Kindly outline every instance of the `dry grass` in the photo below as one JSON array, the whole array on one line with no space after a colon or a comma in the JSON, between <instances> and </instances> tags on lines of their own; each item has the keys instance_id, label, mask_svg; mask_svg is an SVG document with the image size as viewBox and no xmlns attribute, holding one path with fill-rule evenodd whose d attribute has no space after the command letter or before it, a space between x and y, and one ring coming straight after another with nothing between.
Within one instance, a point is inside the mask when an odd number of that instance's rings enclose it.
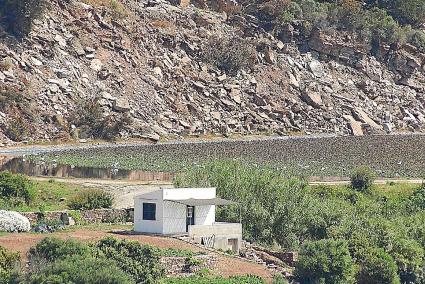
<instances>
[{"instance_id":1,"label":"dry grass","mask_svg":"<svg viewBox=\"0 0 425 284\"><path fill-rule=\"evenodd\" d=\"M110 9L114 17L126 17L129 15L129 11L127 9L124 4L123 4L118 0L83 0L83 2L89 5L96 7L104 6Z\"/></svg>"}]
</instances>

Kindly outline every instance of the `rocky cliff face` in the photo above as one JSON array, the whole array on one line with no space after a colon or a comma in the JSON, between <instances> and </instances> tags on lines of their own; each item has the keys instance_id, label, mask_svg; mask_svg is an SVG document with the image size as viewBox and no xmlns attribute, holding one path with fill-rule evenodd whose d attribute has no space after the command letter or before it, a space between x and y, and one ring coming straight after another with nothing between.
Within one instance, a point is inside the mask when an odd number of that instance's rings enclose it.
<instances>
[{"instance_id":1,"label":"rocky cliff face","mask_svg":"<svg viewBox=\"0 0 425 284\"><path fill-rule=\"evenodd\" d=\"M101 113L99 117L114 121L126 118L126 123L117 124L117 133L122 137L145 138L156 140L161 136L179 137L189 135L273 132L279 134L294 132L311 133L327 133L359 135L399 131L420 131L425 123L425 80L424 55L408 45L397 51L385 46L372 58L368 51L346 35L330 35L317 31L307 44L300 45L291 26L280 40L258 28L253 17L231 16L189 6L183 8L162 0L137 1L127 0L120 11L112 8L93 6L77 1L54 0L41 18L34 21L33 31L21 42L0 31L0 142L4 144L25 140L49 141L55 139L90 138L91 134L88 130L94 122L90 120L76 123L75 114L81 115L81 102L93 101ZM212 38L249 38L256 48L256 59L250 68L234 73L227 73L205 62L203 55Z\"/></svg>"}]
</instances>

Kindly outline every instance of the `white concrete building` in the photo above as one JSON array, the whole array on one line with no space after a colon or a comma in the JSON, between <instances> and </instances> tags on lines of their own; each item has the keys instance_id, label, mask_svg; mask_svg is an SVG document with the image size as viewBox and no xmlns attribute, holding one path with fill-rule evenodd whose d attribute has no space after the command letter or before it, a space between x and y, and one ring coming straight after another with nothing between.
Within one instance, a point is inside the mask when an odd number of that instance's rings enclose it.
<instances>
[{"instance_id":1,"label":"white concrete building","mask_svg":"<svg viewBox=\"0 0 425 284\"><path fill-rule=\"evenodd\" d=\"M235 204L234 202L222 199L216 197L216 188L171 188L169 189L163 189L135 196L134 205L134 229L136 232L168 235L187 235L194 241L210 247L220 248L224 250L230 249L234 251L238 251L240 247L242 236L242 227L240 223L223 223L215 221L215 210L217 205L228 205Z\"/></svg>"}]
</instances>

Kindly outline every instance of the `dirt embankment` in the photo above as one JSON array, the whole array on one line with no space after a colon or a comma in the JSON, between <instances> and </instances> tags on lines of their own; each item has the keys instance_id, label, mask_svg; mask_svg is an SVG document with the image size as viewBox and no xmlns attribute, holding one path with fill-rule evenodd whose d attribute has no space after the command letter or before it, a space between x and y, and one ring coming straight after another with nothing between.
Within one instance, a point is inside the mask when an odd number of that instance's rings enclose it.
<instances>
[{"instance_id":1,"label":"dirt embankment","mask_svg":"<svg viewBox=\"0 0 425 284\"><path fill-rule=\"evenodd\" d=\"M11 251L19 252L24 259L29 249L37 244L41 239L48 237L56 237L64 239L70 238L85 242L92 242L107 236L135 240L142 244L147 244L162 248L188 249L194 251L202 251L202 249L176 239L164 237L141 235L128 235L117 232L113 233L106 230L78 230L71 232L58 232L47 235L43 234L24 233L16 234L9 234L4 236L0 236L0 245ZM272 278L272 274L263 266L259 264L221 255L217 255L219 260L217 266L212 272L215 274L227 277L237 275L242 275L251 274L259 276L270 282Z\"/></svg>"}]
</instances>

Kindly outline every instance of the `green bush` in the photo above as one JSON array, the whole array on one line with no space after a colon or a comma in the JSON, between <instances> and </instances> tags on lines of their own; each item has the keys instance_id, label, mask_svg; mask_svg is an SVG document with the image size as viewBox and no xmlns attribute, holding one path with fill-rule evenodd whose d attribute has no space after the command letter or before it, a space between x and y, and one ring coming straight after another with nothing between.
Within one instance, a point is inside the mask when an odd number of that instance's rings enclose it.
<instances>
[{"instance_id":1,"label":"green bush","mask_svg":"<svg viewBox=\"0 0 425 284\"><path fill-rule=\"evenodd\" d=\"M412 193L413 194L409 197L409 201L410 209L413 210L425 210L425 184L424 184Z\"/></svg>"},{"instance_id":2,"label":"green bush","mask_svg":"<svg viewBox=\"0 0 425 284\"><path fill-rule=\"evenodd\" d=\"M421 31L417 31L415 32L414 32L410 40L410 43L417 47L421 52L425 52L425 32Z\"/></svg>"},{"instance_id":3,"label":"green bush","mask_svg":"<svg viewBox=\"0 0 425 284\"><path fill-rule=\"evenodd\" d=\"M354 283L354 264L349 252L348 246L345 241L337 240L321 240L307 243L301 248L299 259L294 272L296 279L302 284L318 284L322 283L331 284L345 284Z\"/></svg>"},{"instance_id":4,"label":"green bush","mask_svg":"<svg viewBox=\"0 0 425 284\"><path fill-rule=\"evenodd\" d=\"M272 284L289 284L289 281L281 274L277 274L275 275L274 275L273 279Z\"/></svg>"},{"instance_id":5,"label":"green bush","mask_svg":"<svg viewBox=\"0 0 425 284\"><path fill-rule=\"evenodd\" d=\"M421 0L380 0L379 2L380 6L388 10L391 15L398 20L401 24L411 24L415 26L418 26L425 23L425 1Z\"/></svg>"},{"instance_id":6,"label":"green bush","mask_svg":"<svg viewBox=\"0 0 425 284\"><path fill-rule=\"evenodd\" d=\"M15 253L10 253L4 248L0 246L0 283L8 283L14 270L17 266L19 263L20 259L19 254Z\"/></svg>"},{"instance_id":7,"label":"green bush","mask_svg":"<svg viewBox=\"0 0 425 284\"><path fill-rule=\"evenodd\" d=\"M397 266L393 258L387 253L382 249L369 249L365 254L363 259L360 265L360 271L358 275L358 284L399 284L400 282L397 271Z\"/></svg>"},{"instance_id":8,"label":"green bush","mask_svg":"<svg viewBox=\"0 0 425 284\"><path fill-rule=\"evenodd\" d=\"M413 240L405 239L400 238L395 240L392 248L390 252L396 263L398 268L398 272L400 277L401 283L422 283L420 281L425 279L424 270L424 250L417 242Z\"/></svg>"},{"instance_id":9,"label":"green bush","mask_svg":"<svg viewBox=\"0 0 425 284\"><path fill-rule=\"evenodd\" d=\"M0 199L4 199L6 202L10 201L10 203L15 203L24 202L28 204L34 197L35 192L33 183L26 177L22 175L18 174L14 174L7 172L0 172Z\"/></svg>"},{"instance_id":10,"label":"green bush","mask_svg":"<svg viewBox=\"0 0 425 284\"><path fill-rule=\"evenodd\" d=\"M364 193L369 192L371 190L373 183L375 179L375 174L369 168L365 167L361 167L361 168L356 169L352 174L350 178L351 180L351 186L352 188Z\"/></svg>"},{"instance_id":11,"label":"green bush","mask_svg":"<svg viewBox=\"0 0 425 284\"><path fill-rule=\"evenodd\" d=\"M67 283L71 281L74 283L119 283L117 279L123 279L124 283L143 283L147 284L156 283L164 276L164 271L160 264L160 250L147 245L143 246L136 241L122 240L118 240L111 237L107 237L95 243L89 245L76 241L70 239L66 240L62 240L55 238L45 238L29 251L30 268L27 277L28 281L23 283ZM117 278L105 278L99 277L99 282L93 282L96 278L89 275L93 269L102 264L111 269L111 273L117 272ZM66 274L71 272L76 269L72 261L77 262L81 267L82 271L80 276L74 276L70 277ZM62 277L57 280L66 282L48 282L56 280L55 277ZM62 273L56 276L55 273Z\"/></svg>"},{"instance_id":12,"label":"green bush","mask_svg":"<svg viewBox=\"0 0 425 284\"><path fill-rule=\"evenodd\" d=\"M110 193L103 190L95 189L85 190L78 193L71 198L68 203L68 207L71 209L76 210L84 209L85 210L97 209L106 208L111 208L113 201L113 197Z\"/></svg>"},{"instance_id":13,"label":"green bush","mask_svg":"<svg viewBox=\"0 0 425 284\"><path fill-rule=\"evenodd\" d=\"M88 256L91 252L89 247L79 242L75 241L71 239L66 240L62 240L57 238L52 238L48 237L40 241L35 247L30 249L29 254L29 258L35 261L40 261L38 260L43 259L49 262L53 262L60 259L64 259L70 256Z\"/></svg>"},{"instance_id":14,"label":"green bush","mask_svg":"<svg viewBox=\"0 0 425 284\"><path fill-rule=\"evenodd\" d=\"M0 15L1 21L4 27L9 31L13 33L18 36L23 36L29 33L31 29L33 20L40 15L43 9L44 4L44 0L0 0Z\"/></svg>"},{"instance_id":15,"label":"green bush","mask_svg":"<svg viewBox=\"0 0 425 284\"><path fill-rule=\"evenodd\" d=\"M134 279L138 283L143 283L148 284L155 283L165 274L159 263L159 250L147 245L141 246L137 241L123 240L118 240L110 236L99 241L95 246L97 257L105 258L114 261L118 267L119 267Z\"/></svg>"},{"instance_id":16,"label":"green bush","mask_svg":"<svg viewBox=\"0 0 425 284\"><path fill-rule=\"evenodd\" d=\"M39 272L29 274L25 283L31 284L50 283L96 284L129 284L136 283L127 274L117 267L114 261L102 258L85 257L77 256L72 256L55 262L48 265Z\"/></svg>"}]
</instances>

